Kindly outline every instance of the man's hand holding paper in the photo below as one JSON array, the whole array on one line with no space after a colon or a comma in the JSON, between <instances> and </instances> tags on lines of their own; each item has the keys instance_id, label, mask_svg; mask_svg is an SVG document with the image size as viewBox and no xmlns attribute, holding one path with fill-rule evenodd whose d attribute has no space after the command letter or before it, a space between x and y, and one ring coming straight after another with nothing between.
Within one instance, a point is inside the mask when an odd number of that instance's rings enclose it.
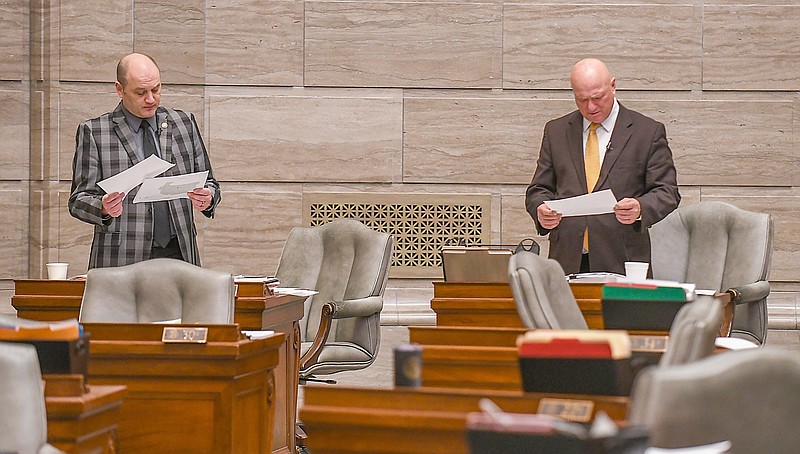
<instances>
[{"instance_id":1,"label":"man's hand holding paper","mask_svg":"<svg viewBox=\"0 0 800 454\"><path fill-rule=\"evenodd\" d=\"M613 193L609 188L605 190L558 200L553 200L544 202L547 207L563 216L581 216L614 213L614 209L617 201ZM543 224L546 229L547 227Z\"/></svg>"}]
</instances>

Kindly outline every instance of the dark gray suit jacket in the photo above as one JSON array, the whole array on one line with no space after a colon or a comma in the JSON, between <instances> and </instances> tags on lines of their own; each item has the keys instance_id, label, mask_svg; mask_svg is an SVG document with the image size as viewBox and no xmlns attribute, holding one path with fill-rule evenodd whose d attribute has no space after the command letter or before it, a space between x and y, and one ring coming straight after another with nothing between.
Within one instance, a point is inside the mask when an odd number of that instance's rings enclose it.
<instances>
[{"instance_id":1,"label":"dark gray suit jacket","mask_svg":"<svg viewBox=\"0 0 800 454\"><path fill-rule=\"evenodd\" d=\"M94 225L94 234L88 268L119 266L150 259L153 236L153 216L151 203L133 203L138 187L127 193L123 202L123 212L119 218L110 218L101 214L103 190L96 183L130 168L144 159L143 153L137 153L134 136L125 119L121 103L115 110L79 124L76 135L76 150L73 162L73 182L68 206L72 216ZM193 115L177 110L159 107L156 114L161 158L176 165L159 176L173 176L209 170L206 186L213 191L212 205L202 213L208 217L213 217L214 210L221 198L219 185L214 178L207 152ZM185 260L199 266L200 260L197 244L192 205L188 198L169 201L170 215Z\"/></svg>"},{"instance_id":2,"label":"dark gray suit jacket","mask_svg":"<svg viewBox=\"0 0 800 454\"><path fill-rule=\"evenodd\" d=\"M604 271L624 274L624 261L650 261L650 244L648 228L674 210L680 202L675 169L664 125L648 117L625 108L621 104L618 116L594 191L611 189L617 200L627 197L636 198L642 207L641 220L629 225L620 224L613 214L562 218L560 224L552 231L542 228L537 219L537 207L545 201L577 196L587 193L583 154L582 117L578 110L563 117L548 122L545 128L536 170L526 193L526 209L535 221L539 235L549 234L551 258L557 260L568 274L579 272L584 230L589 227L590 271Z\"/></svg>"}]
</instances>

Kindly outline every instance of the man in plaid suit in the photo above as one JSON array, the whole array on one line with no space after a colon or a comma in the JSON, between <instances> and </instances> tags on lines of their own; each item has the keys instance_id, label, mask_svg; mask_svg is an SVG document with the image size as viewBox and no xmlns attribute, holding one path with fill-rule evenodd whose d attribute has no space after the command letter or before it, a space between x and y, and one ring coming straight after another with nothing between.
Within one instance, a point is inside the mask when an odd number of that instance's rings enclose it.
<instances>
[{"instance_id":1,"label":"man in plaid suit","mask_svg":"<svg viewBox=\"0 0 800 454\"><path fill-rule=\"evenodd\" d=\"M208 155L193 115L179 110L160 107L161 86L160 71L155 61L145 54L132 53L122 58L117 66L116 90L121 101L113 111L79 124L76 135L76 150L73 162L73 179L69 205L71 215L95 226L88 268L120 266L158 257L174 257L200 266L194 221L193 207L210 219L221 198L219 186L213 175ZM160 158L175 165L159 176L173 176L209 170L205 186L187 193L188 197L164 202L133 203L138 187L125 194L117 192L106 194L96 183L121 172L144 160L148 149L150 153L156 152ZM158 203L162 204L162 216L156 215Z\"/></svg>"}]
</instances>

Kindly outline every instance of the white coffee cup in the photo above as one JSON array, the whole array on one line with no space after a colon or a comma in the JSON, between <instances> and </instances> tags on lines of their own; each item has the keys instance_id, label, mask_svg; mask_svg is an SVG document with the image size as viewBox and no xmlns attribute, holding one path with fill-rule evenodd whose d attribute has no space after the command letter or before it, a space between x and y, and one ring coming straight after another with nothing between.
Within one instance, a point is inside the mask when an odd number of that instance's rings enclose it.
<instances>
[{"instance_id":1,"label":"white coffee cup","mask_svg":"<svg viewBox=\"0 0 800 454\"><path fill-rule=\"evenodd\" d=\"M48 279L55 280L62 280L67 279L68 263L55 262L57 263L46 263L48 275Z\"/></svg>"},{"instance_id":2,"label":"white coffee cup","mask_svg":"<svg viewBox=\"0 0 800 454\"><path fill-rule=\"evenodd\" d=\"M639 281L647 279L647 274L649 266L648 262L625 262L625 267L626 277L632 280Z\"/></svg>"}]
</instances>

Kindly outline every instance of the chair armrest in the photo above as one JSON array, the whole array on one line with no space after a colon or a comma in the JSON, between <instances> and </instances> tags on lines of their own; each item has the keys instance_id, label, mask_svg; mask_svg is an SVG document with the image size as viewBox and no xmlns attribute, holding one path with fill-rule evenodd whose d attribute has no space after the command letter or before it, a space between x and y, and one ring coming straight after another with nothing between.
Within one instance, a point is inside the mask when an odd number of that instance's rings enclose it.
<instances>
[{"instance_id":1,"label":"chair armrest","mask_svg":"<svg viewBox=\"0 0 800 454\"><path fill-rule=\"evenodd\" d=\"M370 297L351 300L328 302L323 305L321 314L319 327L312 344L300 360L300 370L304 370L317 362L320 355L329 335L333 319L360 317L366 317L379 312L382 308L383 304L383 300L382 296L372 296Z\"/></svg>"},{"instance_id":2,"label":"chair armrest","mask_svg":"<svg viewBox=\"0 0 800 454\"><path fill-rule=\"evenodd\" d=\"M768 281L759 281L754 283L728 289L727 292L731 294L731 300L736 305L750 303L758 301L768 296L770 292L770 285Z\"/></svg>"},{"instance_id":3,"label":"chair armrest","mask_svg":"<svg viewBox=\"0 0 800 454\"><path fill-rule=\"evenodd\" d=\"M334 313L336 308L333 302L328 302L322 306L319 328L311 345L304 355L300 358L299 367L301 371L306 369L317 362L320 355L329 335Z\"/></svg>"},{"instance_id":4,"label":"chair armrest","mask_svg":"<svg viewBox=\"0 0 800 454\"><path fill-rule=\"evenodd\" d=\"M332 302L335 306L333 317L335 319L357 317L367 317L372 315L381 311L383 306L383 296L371 296L364 298Z\"/></svg>"}]
</instances>

